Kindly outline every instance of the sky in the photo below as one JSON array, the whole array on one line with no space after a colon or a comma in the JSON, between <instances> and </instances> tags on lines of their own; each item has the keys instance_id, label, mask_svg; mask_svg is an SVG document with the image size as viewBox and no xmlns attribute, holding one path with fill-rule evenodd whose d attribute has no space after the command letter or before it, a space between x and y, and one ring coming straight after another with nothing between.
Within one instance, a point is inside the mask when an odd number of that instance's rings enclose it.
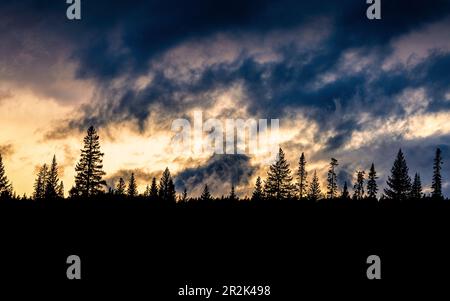
<instances>
[{"instance_id":1,"label":"sky","mask_svg":"<svg viewBox=\"0 0 450 301\"><path fill-rule=\"evenodd\" d=\"M133 171L137 178L140 192L167 167L172 171L178 192L186 188L192 196L198 195L206 183L215 195L228 194L232 182L240 196L250 195L257 175L265 178L268 165L261 154L222 155L179 152L174 146L175 133L171 128L172 121L182 118L192 121L195 112L202 112L204 119L278 119L280 126L277 143L282 147L294 173L301 152L305 153L310 175L315 169L324 184L330 157L338 159L338 180L341 187L345 180L352 184L357 170L368 170L373 161L379 175L379 183L383 188L398 149L403 148L412 177L416 171L421 174L425 190L429 192L435 148L440 147L443 152L444 193L450 197L450 27L450 0L420 1L412 0L382 1L382 20L367 20L365 0L329 1L268 0L242 1L171 0L159 1L81 1L81 20L67 20L66 14L67 5L64 0L18 1L1 0L0 6L0 149L8 176L18 194L31 194L37 169L56 155L66 192L72 185L83 137L88 127L94 124L100 135L107 181L111 186L120 177L128 178Z\"/></svg>"}]
</instances>

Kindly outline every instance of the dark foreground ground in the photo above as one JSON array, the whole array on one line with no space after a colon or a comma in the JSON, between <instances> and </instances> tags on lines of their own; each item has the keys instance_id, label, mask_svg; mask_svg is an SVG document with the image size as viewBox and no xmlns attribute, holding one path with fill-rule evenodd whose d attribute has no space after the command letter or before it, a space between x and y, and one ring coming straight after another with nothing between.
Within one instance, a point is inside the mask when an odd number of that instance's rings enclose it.
<instances>
[{"instance_id":1,"label":"dark foreground ground","mask_svg":"<svg viewBox=\"0 0 450 301\"><path fill-rule=\"evenodd\" d=\"M423 285L432 281L442 283L443 290L450 281L450 250L449 243L450 205L447 201L435 202L381 203L373 202L324 202L317 204L302 202L288 202L236 205L219 204L204 206L199 205L163 206L140 200L81 200L73 201L61 201L33 203L0 202L0 227L1 231L0 266L1 283L3 288L9 284L42 283L43 288L60 287L75 291L82 291L87 288L110 293L124 290L129 294L138 293L146 299L167 300L177 296L180 286L211 287L222 292L222 285L271 285L271 297L283 301L288 296L302 297L307 290L317 295L339 293L328 289L328 284L339 284L340 290L367 289L371 294L408 282L409 288L414 288L413 282ZM82 281L66 280L66 258L74 254L81 258ZM366 276L367 257L374 254L380 256L382 280L368 280Z\"/></svg>"}]
</instances>

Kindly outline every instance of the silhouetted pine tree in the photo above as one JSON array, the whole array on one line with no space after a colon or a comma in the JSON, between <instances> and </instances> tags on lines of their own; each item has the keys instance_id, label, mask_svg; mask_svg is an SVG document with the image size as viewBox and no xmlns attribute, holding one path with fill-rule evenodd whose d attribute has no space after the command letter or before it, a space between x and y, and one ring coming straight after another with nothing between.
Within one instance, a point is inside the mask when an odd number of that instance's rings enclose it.
<instances>
[{"instance_id":1,"label":"silhouetted pine tree","mask_svg":"<svg viewBox=\"0 0 450 301\"><path fill-rule=\"evenodd\" d=\"M368 198L373 199L377 199L378 187L376 180L378 179L376 171L374 165L374 163L372 163L368 176L367 188Z\"/></svg>"},{"instance_id":2,"label":"silhouetted pine tree","mask_svg":"<svg viewBox=\"0 0 450 301\"><path fill-rule=\"evenodd\" d=\"M126 185L124 180L121 176L116 187L116 192L115 190L116 195L122 196L125 195Z\"/></svg>"},{"instance_id":3,"label":"silhouetted pine tree","mask_svg":"<svg viewBox=\"0 0 450 301\"><path fill-rule=\"evenodd\" d=\"M3 162L2 156L0 153L0 197L9 197L11 196L12 188L11 184L9 182L8 177L7 179L5 168Z\"/></svg>"},{"instance_id":4,"label":"silhouetted pine tree","mask_svg":"<svg viewBox=\"0 0 450 301\"><path fill-rule=\"evenodd\" d=\"M309 187L308 198L313 201L316 201L320 199L321 197L321 192L319 180L317 174L315 170L314 173L312 181Z\"/></svg>"},{"instance_id":5,"label":"silhouetted pine tree","mask_svg":"<svg viewBox=\"0 0 450 301\"><path fill-rule=\"evenodd\" d=\"M344 184L341 196L342 199L350 199L350 195L348 190L347 181L345 181Z\"/></svg>"},{"instance_id":6,"label":"silhouetted pine tree","mask_svg":"<svg viewBox=\"0 0 450 301\"><path fill-rule=\"evenodd\" d=\"M289 197L292 193L293 188L292 185L292 180L291 171L288 162L286 161L284 153L280 147L276 162L272 164L269 168L268 174L267 178L265 182L265 194L270 197L273 197L277 199L283 199Z\"/></svg>"},{"instance_id":7,"label":"silhouetted pine tree","mask_svg":"<svg viewBox=\"0 0 450 301\"><path fill-rule=\"evenodd\" d=\"M48 174L48 169L47 164L44 164L40 169L37 175L37 177L35 181L34 188L33 198L36 200L43 199L45 198L45 193L47 184Z\"/></svg>"},{"instance_id":8,"label":"silhouetted pine tree","mask_svg":"<svg viewBox=\"0 0 450 301\"><path fill-rule=\"evenodd\" d=\"M156 178L154 177L153 176L150 190L150 195L149 195L152 199L156 199L158 196L158 188L156 182Z\"/></svg>"},{"instance_id":9,"label":"silhouetted pine tree","mask_svg":"<svg viewBox=\"0 0 450 301\"><path fill-rule=\"evenodd\" d=\"M417 172L414 177L414 180L412 185L411 194L411 198L416 199L421 199L423 195L422 192L422 187L420 175Z\"/></svg>"},{"instance_id":10,"label":"silhouetted pine tree","mask_svg":"<svg viewBox=\"0 0 450 301\"><path fill-rule=\"evenodd\" d=\"M58 173L58 169L56 160L56 156L54 155L50 169L48 173L48 174L45 187L45 198L48 199L52 199L57 198L57 191L59 182Z\"/></svg>"},{"instance_id":11,"label":"silhouetted pine tree","mask_svg":"<svg viewBox=\"0 0 450 301\"><path fill-rule=\"evenodd\" d=\"M258 175L255 185L254 190L252 196L252 201L258 201L262 199L263 197L263 189L261 179Z\"/></svg>"},{"instance_id":12,"label":"silhouetted pine tree","mask_svg":"<svg viewBox=\"0 0 450 301\"><path fill-rule=\"evenodd\" d=\"M356 181L354 185L354 194L353 198L356 200L360 200L364 198L364 188L365 172L363 171L357 171L356 174L357 176Z\"/></svg>"},{"instance_id":13,"label":"silhouetted pine tree","mask_svg":"<svg viewBox=\"0 0 450 301\"><path fill-rule=\"evenodd\" d=\"M408 174L409 168L408 170L407 164L401 149L400 149L394 162L393 166L391 170L391 174L388 178L387 183L388 188L384 189L384 192L387 198L401 201L407 199L410 193L411 187L411 179Z\"/></svg>"},{"instance_id":14,"label":"silhouetted pine tree","mask_svg":"<svg viewBox=\"0 0 450 301\"><path fill-rule=\"evenodd\" d=\"M211 195L208 188L208 185L205 184L203 191L201 195L200 200L203 202L210 202L212 199Z\"/></svg>"},{"instance_id":15,"label":"silhouetted pine tree","mask_svg":"<svg viewBox=\"0 0 450 301\"><path fill-rule=\"evenodd\" d=\"M307 182L307 178L306 161L304 153L302 151L302 153L299 160L299 165L297 175L298 182L297 184L299 195L300 200L302 200L307 194L307 187L308 183Z\"/></svg>"},{"instance_id":16,"label":"silhouetted pine tree","mask_svg":"<svg viewBox=\"0 0 450 301\"><path fill-rule=\"evenodd\" d=\"M232 184L230 193L229 198L230 201L237 201L238 199L235 193L235 188L233 184Z\"/></svg>"},{"instance_id":17,"label":"silhouetted pine tree","mask_svg":"<svg viewBox=\"0 0 450 301\"><path fill-rule=\"evenodd\" d=\"M64 196L64 185L63 181L60 181L60 183L57 188L57 194L58 198L62 198L63 200Z\"/></svg>"},{"instance_id":18,"label":"silhouetted pine tree","mask_svg":"<svg viewBox=\"0 0 450 301\"><path fill-rule=\"evenodd\" d=\"M330 166L327 177L327 196L330 200L336 197L338 191L337 182L337 178L335 170L338 165L338 161L334 158L331 158Z\"/></svg>"},{"instance_id":19,"label":"silhouetted pine tree","mask_svg":"<svg viewBox=\"0 0 450 301\"><path fill-rule=\"evenodd\" d=\"M132 197L136 197L138 195L137 186L134 174L133 172L130 177L130 178L127 191L127 196Z\"/></svg>"},{"instance_id":20,"label":"silhouetted pine tree","mask_svg":"<svg viewBox=\"0 0 450 301\"><path fill-rule=\"evenodd\" d=\"M175 203L176 201L176 193L174 184L170 172L168 168L166 168L161 178L159 186L159 196L162 201L169 203Z\"/></svg>"},{"instance_id":21,"label":"silhouetted pine tree","mask_svg":"<svg viewBox=\"0 0 450 301\"><path fill-rule=\"evenodd\" d=\"M149 197L150 195L150 186L148 185L146 185L146 188L144 192L144 197Z\"/></svg>"},{"instance_id":22,"label":"silhouetted pine tree","mask_svg":"<svg viewBox=\"0 0 450 301\"><path fill-rule=\"evenodd\" d=\"M186 203L188 200L187 190L188 189L184 188L183 192L179 200L179 202L184 203Z\"/></svg>"},{"instance_id":23,"label":"silhouetted pine tree","mask_svg":"<svg viewBox=\"0 0 450 301\"><path fill-rule=\"evenodd\" d=\"M84 146L81 152L81 157L74 170L77 172L75 179L75 194L88 197L99 194L103 191L101 187L107 184L102 178L105 174L103 170L102 160L103 154L100 149L99 137L94 127L92 125L88 130L85 138L84 139Z\"/></svg>"},{"instance_id":24,"label":"silhouetted pine tree","mask_svg":"<svg viewBox=\"0 0 450 301\"><path fill-rule=\"evenodd\" d=\"M440 148L437 148L434 160L433 167L432 189L432 197L438 199L442 199L442 183L441 170L443 162L442 161L441 151Z\"/></svg>"}]
</instances>

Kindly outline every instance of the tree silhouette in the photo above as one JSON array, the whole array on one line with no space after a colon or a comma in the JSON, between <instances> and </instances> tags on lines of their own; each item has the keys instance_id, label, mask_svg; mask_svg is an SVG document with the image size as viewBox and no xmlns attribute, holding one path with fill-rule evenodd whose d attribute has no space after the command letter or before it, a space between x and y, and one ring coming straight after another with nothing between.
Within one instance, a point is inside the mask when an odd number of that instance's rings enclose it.
<instances>
[{"instance_id":1,"label":"tree silhouette","mask_svg":"<svg viewBox=\"0 0 450 301\"><path fill-rule=\"evenodd\" d=\"M300 200L301 200L306 196L307 192L307 180L306 161L304 153L302 151L302 153L299 160L299 165L297 175L298 183L297 183L299 195Z\"/></svg>"},{"instance_id":2,"label":"tree silhouette","mask_svg":"<svg viewBox=\"0 0 450 301\"><path fill-rule=\"evenodd\" d=\"M60 183L57 188L57 194L58 198L62 198L63 200L64 196L64 185L63 181L60 181Z\"/></svg>"},{"instance_id":3,"label":"tree silhouette","mask_svg":"<svg viewBox=\"0 0 450 301\"><path fill-rule=\"evenodd\" d=\"M408 170L407 164L402 151L400 149L394 162L393 166L391 170L391 174L388 178L387 183L387 187L384 191L387 198L402 201L408 198L411 188L411 179L408 174L409 168Z\"/></svg>"},{"instance_id":4,"label":"tree silhouette","mask_svg":"<svg viewBox=\"0 0 450 301\"><path fill-rule=\"evenodd\" d=\"M168 168L166 168L162 176L160 181L159 192L159 196L161 200L167 203L175 203L176 201L176 193L174 184L170 172Z\"/></svg>"},{"instance_id":5,"label":"tree silhouette","mask_svg":"<svg viewBox=\"0 0 450 301\"><path fill-rule=\"evenodd\" d=\"M442 161L441 151L440 148L437 148L434 160L433 167L432 189L432 197L438 199L442 199L442 183L441 170L443 162Z\"/></svg>"},{"instance_id":6,"label":"tree silhouette","mask_svg":"<svg viewBox=\"0 0 450 301\"><path fill-rule=\"evenodd\" d=\"M376 171L374 165L374 163L372 163L368 176L367 187L368 198L373 199L377 199L378 187L376 180L378 179Z\"/></svg>"},{"instance_id":7,"label":"tree silhouette","mask_svg":"<svg viewBox=\"0 0 450 301\"><path fill-rule=\"evenodd\" d=\"M0 153L0 197L7 197L11 196L11 194L12 188L6 175L5 167L4 166L2 156Z\"/></svg>"},{"instance_id":8,"label":"tree silhouette","mask_svg":"<svg viewBox=\"0 0 450 301\"><path fill-rule=\"evenodd\" d=\"M43 199L45 198L45 195L48 177L48 169L47 164L44 164L40 169L37 175L37 177L35 181L34 188L33 198L36 200Z\"/></svg>"},{"instance_id":9,"label":"tree silhouette","mask_svg":"<svg viewBox=\"0 0 450 301\"><path fill-rule=\"evenodd\" d=\"M185 187L183 191L183 192L179 200L180 202L185 203L188 201L187 189Z\"/></svg>"},{"instance_id":10,"label":"tree silhouette","mask_svg":"<svg viewBox=\"0 0 450 301\"><path fill-rule=\"evenodd\" d=\"M148 185L146 185L146 188L143 195L145 196L143 197L149 197L150 195L150 186Z\"/></svg>"},{"instance_id":11,"label":"tree silhouette","mask_svg":"<svg viewBox=\"0 0 450 301\"><path fill-rule=\"evenodd\" d=\"M416 199L421 199L423 195L422 192L422 186L421 181L420 174L416 173L414 177L414 180L412 185L411 194L411 198Z\"/></svg>"},{"instance_id":12,"label":"tree silhouette","mask_svg":"<svg viewBox=\"0 0 450 301\"><path fill-rule=\"evenodd\" d=\"M235 193L235 188L233 184L231 186L230 196L229 194L229 200L232 201L237 201L238 199L237 195Z\"/></svg>"},{"instance_id":13,"label":"tree silhouette","mask_svg":"<svg viewBox=\"0 0 450 301\"><path fill-rule=\"evenodd\" d=\"M122 196L125 195L126 185L124 179L121 177L120 176L119 181L116 187L116 192L115 190L116 195Z\"/></svg>"},{"instance_id":14,"label":"tree silhouette","mask_svg":"<svg viewBox=\"0 0 450 301\"><path fill-rule=\"evenodd\" d=\"M88 130L84 140L84 146L81 152L81 157L74 170L77 172L75 179L75 184L76 194L87 197L99 194L103 191L101 187L107 183L101 178L106 174L103 170L102 160L103 154L100 149L99 137L94 127L92 125Z\"/></svg>"},{"instance_id":15,"label":"tree silhouette","mask_svg":"<svg viewBox=\"0 0 450 301\"><path fill-rule=\"evenodd\" d=\"M252 196L252 200L254 201L258 201L262 199L263 197L263 191L261 179L258 175L255 185L254 190Z\"/></svg>"},{"instance_id":16,"label":"tree silhouette","mask_svg":"<svg viewBox=\"0 0 450 301\"><path fill-rule=\"evenodd\" d=\"M130 177L127 192L127 196L132 197L136 197L138 195L137 186L134 174L133 172Z\"/></svg>"},{"instance_id":17,"label":"tree silhouette","mask_svg":"<svg viewBox=\"0 0 450 301\"><path fill-rule=\"evenodd\" d=\"M281 199L289 197L292 193L292 180L291 171L288 163L285 158L283 150L280 147L276 162L272 164L269 168L267 179L265 183L265 194L270 197L273 197L277 199Z\"/></svg>"},{"instance_id":18,"label":"tree silhouette","mask_svg":"<svg viewBox=\"0 0 450 301\"><path fill-rule=\"evenodd\" d=\"M56 160L56 156L54 155L53 157L51 166L46 179L45 188L45 198L48 199L53 199L58 197L58 195L57 191L59 182L58 173L58 169Z\"/></svg>"},{"instance_id":19,"label":"tree silhouette","mask_svg":"<svg viewBox=\"0 0 450 301\"><path fill-rule=\"evenodd\" d=\"M150 198L155 199L158 197L158 188L156 182L156 178L154 177L153 176L150 190Z\"/></svg>"},{"instance_id":20,"label":"tree silhouette","mask_svg":"<svg viewBox=\"0 0 450 301\"><path fill-rule=\"evenodd\" d=\"M338 161L334 158L331 158L330 166L327 177L327 197L331 199L335 198L337 194L338 189L337 184L337 178L335 170L338 165Z\"/></svg>"},{"instance_id":21,"label":"tree silhouette","mask_svg":"<svg viewBox=\"0 0 450 301\"><path fill-rule=\"evenodd\" d=\"M309 188L308 198L313 201L316 201L320 199L321 197L321 192L319 180L317 174L315 170L314 173L312 181Z\"/></svg>"},{"instance_id":22,"label":"tree silhouette","mask_svg":"<svg viewBox=\"0 0 450 301\"><path fill-rule=\"evenodd\" d=\"M354 185L354 194L353 198L356 200L360 200L364 198L364 190L365 172L363 171L357 171L356 173L357 177L356 181Z\"/></svg>"},{"instance_id":23,"label":"tree silhouette","mask_svg":"<svg viewBox=\"0 0 450 301\"><path fill-rule=\"evenodd\" d=\"M341 196L342 199L346 199L346 200L350 199L350 195L348 190L347 181L345 181L344 184Z\"/></svg>"},{"instance_id":24,"label":"tree silhouette","mask_svg":"<svg viewBox=\"0 0 450 301\"><path fill-rule=\"evenodd\" d=\"M211 195L209 191L208 186L209 185L205 184L203 191L200 198L201 201L207 203L205 202L210 202L212 199Z\"/></svg>"}]
</instances>

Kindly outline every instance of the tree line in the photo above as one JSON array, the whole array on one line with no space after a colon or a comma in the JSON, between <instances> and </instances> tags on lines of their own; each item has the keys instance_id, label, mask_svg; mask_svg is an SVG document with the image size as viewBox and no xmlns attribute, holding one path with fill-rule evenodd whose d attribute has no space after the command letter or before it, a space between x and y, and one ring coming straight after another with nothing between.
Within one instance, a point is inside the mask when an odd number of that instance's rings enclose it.
<instances>
[{"instance_id":1,"label":"tree line","mask_svg":"<svg viewBox=\"0 0 450 301\"><path fill-rule=\"evenodd\" d=\"M342 188L339 187L336 171L339 165L338 159L331 158L327 174L325 191L323 191L316 171L310 177L304 152L299 158L297 170L294 175L283 151L280 147L275 163L270 165L264 182L258 175L251 198L244 198L251 201L294 199L315 201L328 199L378 200L379 190L377 180L378 178L374 163L372 163L367 174L365 170L355 170L355 181L353 185L353 196L349 193L348 182L344 182ZM206 202L214 199L210 192L207 184L205 183L201 196L197 198L189 198L186 188L181 194L177 195L173 178L168 168L165 169L158 183L154 176L142 195L138 193L134 172L127 181L121 177L114 186L106 190L107 184L103 178L106 174L103 170L103 154L100 149L99 135L92 125L83 140L80 158L76 165L75 185L69 190L69 198L88 198L106 194L118 197L142 197L168 203L195 201L201 201ZM400 148L394 162L384 190L381 195L381 199L391 199L401 201L412 199L420 199L424 197L420 175L416 172L413 179L409 176L409 171L404 154ZM55 155L50 165L42 164L37 173L32 196L32 200L57 199L64 199L64 183L59 179L57 162ZM443 199L442 188L442 151L437 147L433 164L432 190L431 197L435 199ZM15 195L12 185L6 175L5 168L0 153L0 198L19 198ZM221 198L233 201L239 201L233 184L228 196ZM24 195L21 199L29 199Z\"/></svg>"}]
</instances>

